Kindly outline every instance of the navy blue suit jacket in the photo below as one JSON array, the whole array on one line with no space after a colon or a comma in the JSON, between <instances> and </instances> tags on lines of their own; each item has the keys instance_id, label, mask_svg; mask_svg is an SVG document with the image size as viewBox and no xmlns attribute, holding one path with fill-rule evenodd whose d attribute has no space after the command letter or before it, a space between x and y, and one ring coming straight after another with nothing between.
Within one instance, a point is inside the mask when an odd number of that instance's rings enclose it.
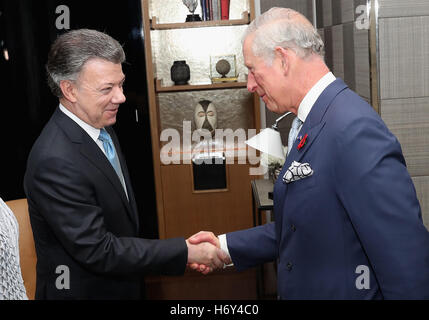
<instances>
[{"instance_id":1,"label":"navy blue suit jacket","mask_svg":"<svg viewBox=\"0 0 429 320\"><path fill-rule=\"evenodd\" d=\"M337 79L325 89L311 110L300 132L300 136L308 135L307 144L299 150L295 141L274 189L274 205L275 223L227 234L228 247L236 269L241 270L266 262L278 259L278 293L282 299L429 299L429 233L422 222L421 211L414 186L406 167L400 144L371 106L348 88L341 79ZM314 172L312 176L287 184L281 179L293 161L309 163Z\"/></svg>"}]
</instances>

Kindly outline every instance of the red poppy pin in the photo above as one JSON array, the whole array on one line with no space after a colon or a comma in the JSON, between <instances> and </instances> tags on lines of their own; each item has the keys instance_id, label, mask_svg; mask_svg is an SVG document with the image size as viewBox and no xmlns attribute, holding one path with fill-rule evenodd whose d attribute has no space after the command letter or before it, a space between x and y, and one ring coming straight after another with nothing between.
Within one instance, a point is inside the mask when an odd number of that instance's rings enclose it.
<instances>
[{"instance_id":1,"label":"red poppy pin","mask_svg":"<svg viewBox=\"0 0 429 320\"><path fill-rule=\"evenodd\" d=\"M301 139L299 145L298 143L297 149L300 150L307 142L308 134L305 134L303 138Z\"/></svg>"}]
</instances>

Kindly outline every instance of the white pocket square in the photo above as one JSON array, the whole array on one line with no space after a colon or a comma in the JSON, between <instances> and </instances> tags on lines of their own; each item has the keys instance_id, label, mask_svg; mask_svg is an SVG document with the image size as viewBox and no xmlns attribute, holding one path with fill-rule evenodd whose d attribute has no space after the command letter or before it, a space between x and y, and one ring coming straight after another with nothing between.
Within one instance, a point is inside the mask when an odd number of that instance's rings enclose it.
<instances>
[{"instance_id":1,"label":"white pocket square","mask_svg":"<svg viewBox=\"0 0 429 320\"><path fill-rule=\"evenodd\" d=\"M283 181L287 184L310 176L313 175L313 171L308 163L301 163L294 161L293 161L291 165L287 170L283 177Z\"/></svg>"}]
</instances>

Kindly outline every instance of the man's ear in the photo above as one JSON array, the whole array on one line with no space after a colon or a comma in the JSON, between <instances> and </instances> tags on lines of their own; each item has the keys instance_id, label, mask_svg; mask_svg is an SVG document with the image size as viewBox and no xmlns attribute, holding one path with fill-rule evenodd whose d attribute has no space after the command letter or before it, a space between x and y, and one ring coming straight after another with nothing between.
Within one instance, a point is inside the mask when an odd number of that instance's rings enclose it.
<instances>
[{"instance_id":1,"label":"man's ear","mask_svg":"<svg viewBox=\"0 0 429 320\"><path fill-rule=\"evenodd\" d=\"M60 83L60 88L65 99L69 100L70 102L74 103L77 101L76 96L76 87L74 83L68 80L61 80Z\"/></svg>"},{"instance_id":2,"label":"man's ear","mask_svg":"<svg viewBox=\"0 0 429 320\"><path fill-rule=\"evenodd\" d=\"M275 56L278 61L279 61L284 74L286 75L288 73L290 64L290 59L288 50L282 47L279 46L275 48Z\"/></svg>"}]
</instances>

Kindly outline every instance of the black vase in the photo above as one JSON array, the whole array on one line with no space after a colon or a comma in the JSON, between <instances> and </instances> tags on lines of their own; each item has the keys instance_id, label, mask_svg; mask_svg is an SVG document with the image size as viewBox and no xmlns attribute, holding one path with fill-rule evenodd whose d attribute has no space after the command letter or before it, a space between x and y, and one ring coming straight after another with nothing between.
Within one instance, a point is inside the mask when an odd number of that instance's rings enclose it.
<instances>
[{"instance_id":1,"label":"black vase","mask_svg":"<svg viewBox=\"0 0 429 320\"><path fill-rule=\"evenodd\" d=\"M200 16L197 14L189 14L191 15L187 15L186 22L189 22L202 21Z\"/></svg>"},{"instance_id":2,"label":"black vase","mask_svg":"<svg viewBox=\"0 0 429 320\"><path fill-rule=\"evenodd\" d=\"M183 85L187 84L190 79L190 69L189 67L184 60L180 60L182 61L174 61L173 65L171 68L171 79L175 84L176 85Z\"/></svg>"}]
</instances>

